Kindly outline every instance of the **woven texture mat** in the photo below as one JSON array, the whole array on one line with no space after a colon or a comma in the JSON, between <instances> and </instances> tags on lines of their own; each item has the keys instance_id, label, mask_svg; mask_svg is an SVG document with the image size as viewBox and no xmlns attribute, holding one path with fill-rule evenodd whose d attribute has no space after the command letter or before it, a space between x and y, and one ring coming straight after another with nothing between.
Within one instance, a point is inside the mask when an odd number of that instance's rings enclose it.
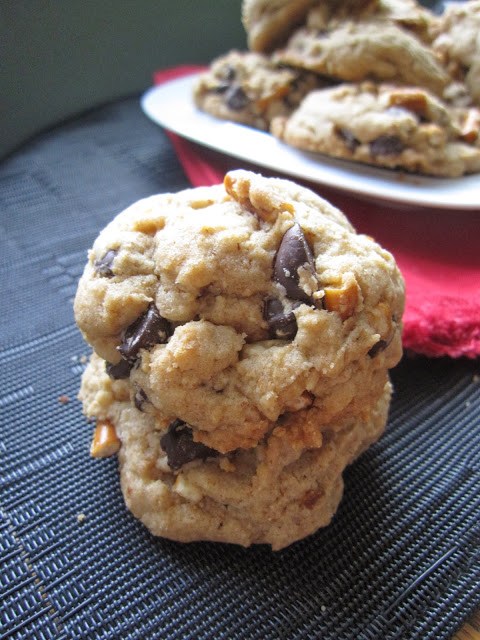
<instances>
[{"instance_id":1,"label":"woven texture mat","mask_svg":"<svg viewBox=\"0 0 480 640\"><path fill-rule=\"evenodd\" d=\"M184 545L152 537L125 509L119 488L115 459L96 461L89 458L91 427L84 419L76 396L87 349L73 322L72 301L88 250L100 229L118 212L141 197L189 186L165 134L142 115L136 97L98 109L39 137L0 165L1 264L0 433L0 638L32 639L108 638L283 639L309 638L367 640L449 638L480 602L479 529L480 499L480 387L478 361L406 359L393 371L395 391L387 434L347 471L344 500L331 526L277 554L262 546L248 549L206 542Z\"/></svg>"}]
</instances>

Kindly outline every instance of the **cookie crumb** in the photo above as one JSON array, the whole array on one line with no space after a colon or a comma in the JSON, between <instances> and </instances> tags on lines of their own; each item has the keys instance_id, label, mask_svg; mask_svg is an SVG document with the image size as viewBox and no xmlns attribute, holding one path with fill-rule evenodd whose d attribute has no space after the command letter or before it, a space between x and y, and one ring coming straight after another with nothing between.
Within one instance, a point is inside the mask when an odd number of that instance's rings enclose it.
<instances>
[{"instance_id":1,"label":"cookie crumb","mask_svg":"<svg viewBox=\"0 0 480 640\"><path fill-rule=\"evenodd\" d=\"M322 611L320 612L325 612L327 608L325 605L321 605L320 610Z\"/></svg>"},{"instance_id":2,"label":"cookie crumb","mask_svg":"<svg viewBox=\"0 0 480 640\"><path fill-rule=\"evenodd\" d=\"M62 404L67 404L71 401L70 400L69 396L63 394L59 396L58 401Z\"/></svg>"},{"instance_id":3,"label":"cookie crumb","mask_svg":"<svg viewBox=\"0 0 480 640\"><path fill-rule=\"evenodd\" d=\"M80 363L85 364L87 363L88 359L89 358L85 355L82 355L80 358Z\"/></svg>"},{"instance_id":4,"label":"cookie crumb","mask_svg":"<svg viewBox=\"0 0 480 640\"><path fill-rule=\"evenodd\" d=\"M81 524L86 520L86 515L84 513L81 513L77 514L77 521L80 525Z\"/></svg>"},{"instance_id":5,"label":"cookie crumb","mask_svg":"<svg viewBox=\"0 0 480 640\"><path fill-rule=\"evenodd\" d=\"M474 384L478 384L480 381L480 374L474 374L472 380L472 381Z\"/></svg>"}]
</instances>

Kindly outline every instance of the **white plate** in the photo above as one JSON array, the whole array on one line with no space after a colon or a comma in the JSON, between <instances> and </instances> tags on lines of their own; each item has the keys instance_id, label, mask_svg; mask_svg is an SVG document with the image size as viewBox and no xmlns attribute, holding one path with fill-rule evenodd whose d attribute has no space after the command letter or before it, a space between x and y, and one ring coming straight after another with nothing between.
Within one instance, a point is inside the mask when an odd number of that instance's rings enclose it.
<instances>
[{"instance_id":1,"label":"white plate","mask_svg":"<svg viewBox=\"0 0 480 640\"><path fill-rule=\"evenodd\" d=\"M480 174L451 179L433 178L407 174L329 158L323 155L300 151L284 144L269 134L252 128L215 118L198 110L192 99L192 86L198 74L193 74L153 87L142 96L141 105L146 115L159 125L185 138L220 152L271 170L319 184L362 195L366 197L424 206L454 209L480 209Z\"/></svg>"}]
</instances>

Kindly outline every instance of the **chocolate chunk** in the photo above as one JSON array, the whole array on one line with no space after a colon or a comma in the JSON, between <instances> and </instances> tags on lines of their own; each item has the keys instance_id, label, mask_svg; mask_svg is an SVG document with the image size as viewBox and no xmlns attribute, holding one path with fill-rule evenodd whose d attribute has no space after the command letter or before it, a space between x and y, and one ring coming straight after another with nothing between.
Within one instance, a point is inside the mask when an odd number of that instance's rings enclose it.
<instances>
[{"instance_id":1,"label":"chocolate chunk","mask_svg":"<svg viewBox=\"0 0 480 640\"><path fill-rule=\"evenodd\" d=\"M167 320L160 315L154 303L152 302L145 313L136 320L126 329L122 343L118 348L123 358L134 364L140 349L149 349L156 344L166 343L172 332L171 326Z\"/></svg>"},{"instance_id":2,"label":"chocolate chunk","mask_svg":"<svg viewBox=\"0 0 480 640\"><path fill-rule=\"evenodd\" d=\"M227 65L222 68L220 73L218 74L221 78L219 81L210 91L221 94L227 91L232 88L232 84L235 78L236 74L235 68L230 65Z\"/></svg>"},{"instance_id":3,"label":"chocolate chunk","mask_svg":"<svg viewBox=\"0 0 480 640\"><path fill-rule=\"evenodd\" d=\"M292 299L311 304L313 299L300 287L298 270L302 267L313 275L315 275L315 267L312 253L307 243L303 231L296 222L284 235L277 253L274 266L274 279L285 288L287 296Z\"/></svg>"},{"instance_id":4,"label":"chocolate chunk","mask_svg":"<svg viewBox=\"0 0 480 640\"><path fill-rule=\"evenodd\" d=\"M368 352L368 355L372 358L382 351L385 350L388 345L387 341L381 339L373 345Z\"/></svg>"},{"instance_id":5,"label":"chocolate chunk","mask_svg":"<svg viewBox=\"0 0 480 640\"><path fill-rule=\"evenodd\" d=\"M293 311L285 311L280 300L274 298L270 298L265 301L263 312L263 315L268 324L271 338L290 340L294 338L298 330L296 319Z\"/></svg>"},{"instance_id":6,"label":"chocolate chunk","mask_svg":"<svg viewBox=\"0 0 480 640\"><path fill-rule=\"evenodd\" d=\"M144 390L139 387L137 387L133 398L135 406L138 410L143 412L144 408L144 405L149 402L146 394Z\"/></svg>"},{"instance_id":7,"label":"chocolate chunk","mask_svg":"<svg viewBox=\"0 0 480 640\"><path fill-rule=\"evenodd\" d=\"M220 83L208 90L211 92L221 94L226 92L230 87L230 84L225 82L226 83Z\"/></svg>"},{"instance_id":8,"label":"chocolate chunk","mask_svg":"<svg viewBox=\"0 0 480 640\"><path fill-rule=\"evenodd\" d=\"M249 98L240 86L236 85L232 85L225 94L225 102L229 109L236 111L240 111L246 107L249 104L250 100Z\"/></svg>"},{"instance_id":9,"label":"chocolate chunk","mask_svg":"<svg viewBox=\"0 0 480 640\"><path fill-rule=\"evenodd\" d=\"M177 419L169 425L167 433L162 436L160 440L160 445L167 455L168 464L172 469L177 470L187 463L197 459L205 460L206 458L219 455L217 451L193 440L193 433L191 427L183 421Z\"/></svg>"},{"instance_id":10,"label":"chocolate chunk","mask_svg":"<svg viewBox=\"0 0 480 640\"><path fill-rule=\"evenodd\" d=\"M340 137L343 141L348 149L352 152L354 152L360 143L358 139L354 136L354 134L350 131L346 129L340 128L335 131Z\"/></svg>"},{"instance_id":11,"label":"chocolate chunk","mask_svg":"<svg viewBox=\"0 0 480 640\"><path fill-rule=\"evenodd\" d=\"M384 135L370 142L370 151L372 155L393 155L400 154L404 150L405 146L401 140L397 136L392 136Z\"/></svg>"},{"instance_id":12,"label":"chocolate chunk","mask_svg":"<svg viewBox=\"0 0 480 640\"><path fill-rule=\"evenodd\" d=\"M114 273L112 269L113 262L118 252L115 250L108 250L103 257L95 261L94 266L96 273L101 276L110 278L114 276Z\"/></svg>"},{"instance_id":13,"label":"chocolate chunk","mask_svg":"<svg viewBox=\"0 0 480 640\"><path fill-rule=\"evenodd\" d=\"M123 379L128 378L133 365L127 361L122 358L119 363L115 364L110 363L106 361L106 371L109 376L113 379Z\"/></svg>"}]
</instances>

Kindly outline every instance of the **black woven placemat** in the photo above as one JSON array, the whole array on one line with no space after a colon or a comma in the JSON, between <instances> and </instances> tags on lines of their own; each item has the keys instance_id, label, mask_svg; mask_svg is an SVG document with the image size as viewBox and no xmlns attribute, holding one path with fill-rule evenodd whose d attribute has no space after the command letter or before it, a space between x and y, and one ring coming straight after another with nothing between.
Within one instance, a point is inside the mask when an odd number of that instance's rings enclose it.
<instances>
[{"instance_id":1,"label":"black woven placemat","mask_svg":"<svg viewBox=\"0 0 480 640\"><path fill-rule=\"evenodd\" d=\"M480 386L478 362L405 358L393 373L395 392L387 435L347 470L345 497L331 526L277 554L262 546L246 550L234 546L206 543L184 545L154 538L125 510L119 488L115 458L96 462L89 458L91 428L82 416L76 396L87 350L73 322L72 301L88 250L100 229L117 213L140 197L189 186L165 134L145 118L135 97L97 109L36 139L0 165L1 300L0 329L0 638L43 639L111 638L282 639L310 638L368 640L449 638L480 602L479 530L480 498Z\"/></svg>"}]
</instances>

